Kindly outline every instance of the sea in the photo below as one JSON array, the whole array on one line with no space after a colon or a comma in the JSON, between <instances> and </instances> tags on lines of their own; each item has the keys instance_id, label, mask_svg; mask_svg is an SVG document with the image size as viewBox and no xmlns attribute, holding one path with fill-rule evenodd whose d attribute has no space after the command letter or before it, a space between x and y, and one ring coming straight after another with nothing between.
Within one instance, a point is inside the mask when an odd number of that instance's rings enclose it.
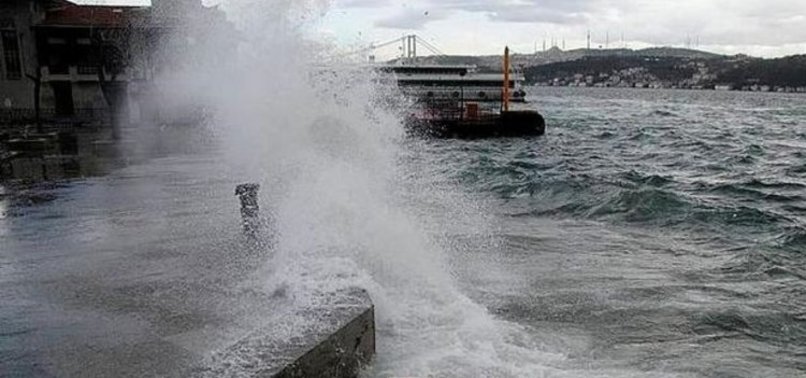
<instances>
[{"instance_id":1,"label":"sea","mask_svg":"<svg viewBox=\"0 0 806 378\"><path fill-rule=\"evenodd\" d=\"M281 140L263 157L242 152L246 145L236 138L236 149L158 147L145 159L130 161L102 176L34 182L5 181L0 188L0 376L84 376L94 374L178 375L171 367L185 359L184 351L226 345L232 335L265 324L265 314L277 308L260 303L309 302L307 294L356 285L368 291L376 306L378 355L363 375L382 377L806 377L806 95L675 90L529 87L529 102L517 106L540 111L547 118L547 133L540 137L467 140L431 140L374 132L380 123L391 130L401 126L394 118L365 119L361 112L346 111L315 120L311 141L296 134L257 134ZM279 237L260 254L237 254L240 226L233 186L250 178L261 183L261 211L272 216ZM238 281L232 288L220 282Z\"/></svg>"},{"instance_id":2,"label":"sea","mask_svg":"<svg viewBox=\"0 0 806 378\"><path fill-rule=\"evenodd\" d=\"M440 140L417 143L410 153L431 186L454 185L483 206L495 247L470 241L454 260L461 289L495 316L523 326L525 331L562 350L562 361L549 363L572 376L806 377L806 96L736 92L533 87L525 108L540 110L547 118L548 130L545 137L466 141Z\"/></svg>"}]
</instances>

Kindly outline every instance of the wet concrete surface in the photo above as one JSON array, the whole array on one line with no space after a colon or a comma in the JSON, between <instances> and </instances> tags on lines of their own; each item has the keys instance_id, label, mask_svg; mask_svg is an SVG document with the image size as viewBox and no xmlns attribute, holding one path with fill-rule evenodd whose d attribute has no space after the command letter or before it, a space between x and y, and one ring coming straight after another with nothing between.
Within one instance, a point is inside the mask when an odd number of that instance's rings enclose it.
<instances>
[{"instance_id":1,"label":"wet concrete surface","mask_svg":"<svg viewBox=\"0 0 806 378\"><path fill-rule=\"evenodd\" d=\"M260 269L272 255L242 233L238 199L232 195L236 179L221 176L226 170L212 157L189 155L162 158L120 169L105 177L28 185L4 185L0 191L0 306L0 376L16 377L31 376L75 377L98 376L189 376L222 362L221 353L263 329L263 334L277 317L300 309L288 309L288 298L262 290Z\"/></svg>"},{"instance_id":2,"label":"wet concrete surface","mask_svg":"<svg viewBox=\"0 0 806 378\"><path fill-rule=\"evenodd\" d=\"M374 307L366 291L359 289L349 289L321 295L316 305L293 309L289 311L281 310L282 316L271 316L271 324L264 328L255 330L246 337L214 355L206 365L192 372L194 376L209 377L273 377L282 378L305 377L356 377L371 360L375 353L375 334Z\"/></svg>"}]
</instances>

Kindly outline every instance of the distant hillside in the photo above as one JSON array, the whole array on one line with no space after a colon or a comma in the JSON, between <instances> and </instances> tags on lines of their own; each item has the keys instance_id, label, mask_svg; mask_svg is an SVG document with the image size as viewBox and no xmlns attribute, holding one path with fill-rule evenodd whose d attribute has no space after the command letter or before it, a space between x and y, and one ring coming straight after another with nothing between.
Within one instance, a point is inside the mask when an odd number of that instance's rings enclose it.
<instances>
[{"instance_id":1,"label":"distant hillside","mask_svg":"<svg viewBox=\"0 0 806 378\"><path fill-rule=\"evenodd\" d=\"M665 47L635 50L629 49L577 49L565 51L555 47L544 52L539 52L535 54L514 54L511 59L514 66L528 67L577 60L589 57L654 57L700 59L711 59L720 58L725 56L697 50ZM460 64L475 65L483 69L500 70L502 55L492 55L490 56L432 56L415 58L418 63L427 64Z\"/></svg>"},{"instance_id":2,"label":"distant hillside","mask_svg":"<svg viewBox=\"0 0 806 378\"><path fill-rule=\"evenodd\" d=\"M739 89L751 87L769 87L765 90L780 88L784 90L806 87L806 54L776 59L749 58L745 56L698 58L671 56L666 57L654 56L587 56L577 60L527 67L523 70L528 82L550 85L591 86L637 86L695 88L713 88L717 86Z\"/></svg>"},{"instance_id":3,"label":"distant hillside","mask_svg":"<svg viewBox=\"0 0 806 378\"><path fill-rule=\"evenodd\" d=\"M598 76L630 70L642 71L658 80L679 80L690 77L698 71L696 65L686 64L691 61L687 58L673 57L662 58L656 57L620 56L588 56L581 59L525 68L524 73L528 82L549 82L556 78L574 77L575 75L590 76Z\"/></svg>"},{"instance_id":4,"label":"distant hillside","mask_svg":"<svg viewBox=\"0 0 806 378\"><path fill-rule=\"evenodd\" d=\"M647 48L633 51L630 55L632 56L655 57L668 57L694 59L711 59L724 58L724 55L717 54L698 50L681 48L662 47L658 48Z\"/></svg>"},{"instance_id":5,"label":"distant hillside","mask_svg":"<svg viewBox=\"0 0 806 378\"><path fill-rule=\"evenodd\" d=\"M806 87L806 55L797 55L776 59L755 59L739 64L728 66L719 74L719 81L732 84L737 87L759 84L775 86Z\"/></svg>"}]
</instances>

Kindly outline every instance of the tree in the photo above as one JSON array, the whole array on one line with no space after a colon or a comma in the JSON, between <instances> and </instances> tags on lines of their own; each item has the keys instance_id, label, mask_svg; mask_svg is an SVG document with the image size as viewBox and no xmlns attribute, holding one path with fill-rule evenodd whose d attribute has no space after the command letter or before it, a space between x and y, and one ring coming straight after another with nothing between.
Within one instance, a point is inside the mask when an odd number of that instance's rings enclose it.
<instances>
[{"instance_id":1,"label":"tree","mask_svg":"<svg viewBox=\"0 0 806 378\"><path fill-rule=\"evenodd\" d=\"M35 75L26 72L25 76L34 83L34 102L35 118L35 122L37 133L44 133L41 117L41 92L42 80L41 67L37 64L37 69Z\"/></svg>"},{"instance_id":2,"label":"tree","mask_svg":"<svg viewBox=\"0 0 806 378\"><path fill-rule=\"evenodd\" d=\"M35 55L33 61L35 62L36 72L33 74L25 71L24 76L34 83L34 91L33 95L35 115L35 122L37 133L44 133L41 117L41 98L42 76L42 67L39 60ZM22 51L24 51L25 43L21 42ZM38 49L32 49L32 52L36 52ZM21 56L24 58L26 54L22 53ZM22 67L25 67L24 63Z\"/></svg>"},{"instance_id":3,"label":"tree","mask_svg":"<svg viewBox=\"0 0 806 378\"><path fill-rule=\"evenodd\" d=\"M130 25L123 28L115 28L95 29L91 31L93 44L96 50L96 68L100 88L106 103L110 110L110 122L115 140L119 138L120 120L120 113L124 108L128 87L128 81L117 80L119 75L125 72L131 61L131 37L133 29Z\"/></svg>"}]
</instances>

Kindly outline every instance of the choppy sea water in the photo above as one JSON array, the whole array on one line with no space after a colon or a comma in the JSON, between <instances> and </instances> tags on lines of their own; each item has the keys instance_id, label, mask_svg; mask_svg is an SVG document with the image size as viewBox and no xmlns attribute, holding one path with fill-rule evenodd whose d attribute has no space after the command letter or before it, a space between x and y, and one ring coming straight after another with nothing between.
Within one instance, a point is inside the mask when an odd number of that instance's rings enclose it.
<instances>
[{"instance_id":1,"label":"choppy sea water","mask_svg":"<svg viewBox=\"0 0 806 378\"><path fill-rule=\"evenodd\" d=\"M448 238L463 245L451 257L462 289L497 317L526 327L531 334L565 355L564 359L546 363L569 376L636 376L793 377L806 375L806 96L685 91L534 88L530 90L531 106L545 114L550 128L542 138L465 141L433 141L413 146L410 158L416 168L411 176L433 187L456 185L478 201L486 212L494 247L475 242L458 227Z\"/></svg>"},{"instance_id":2,"label":"choppy sea water","mask_svg":"<svg viewBox=\"0 0 806 378\"><path fill-rule=\"evenodd\" d=\"M88 371L121 372L147 365L155 375L172 376L177 349L226 345L234 331L260 325L269 304L262 289L284 284L292 301L296 292L352 284L367 287L377 307L378 354L369 376L722 377L799 377L806 371L806 97L793 95L674 91L533 88L527 106L544 112L550 128L543 138L464 141L413 139L394 146L352 140L331 142L327 162L290 175L289 190L272 193L272 177L264 177L263 205L276 207L281 240L266 263L260 255L238 258L238 214L232 186L260 172L232 173L227 161L214 153L165 153L101 177L32 185L10 184L0 190L0 326L0 376L80 376ZM375 163L370 147L387 147L395 151L395 167ZM318 144L300 142L288 149L316 153ZM346 147L360 151L347 159L330 150ZM206 334L201 328L227 330L227 337ZM223 277L240 282L234 289L222 284ZM151 336L165 337L171 342L152 344Z\"/></svg>"}]
</instances>

